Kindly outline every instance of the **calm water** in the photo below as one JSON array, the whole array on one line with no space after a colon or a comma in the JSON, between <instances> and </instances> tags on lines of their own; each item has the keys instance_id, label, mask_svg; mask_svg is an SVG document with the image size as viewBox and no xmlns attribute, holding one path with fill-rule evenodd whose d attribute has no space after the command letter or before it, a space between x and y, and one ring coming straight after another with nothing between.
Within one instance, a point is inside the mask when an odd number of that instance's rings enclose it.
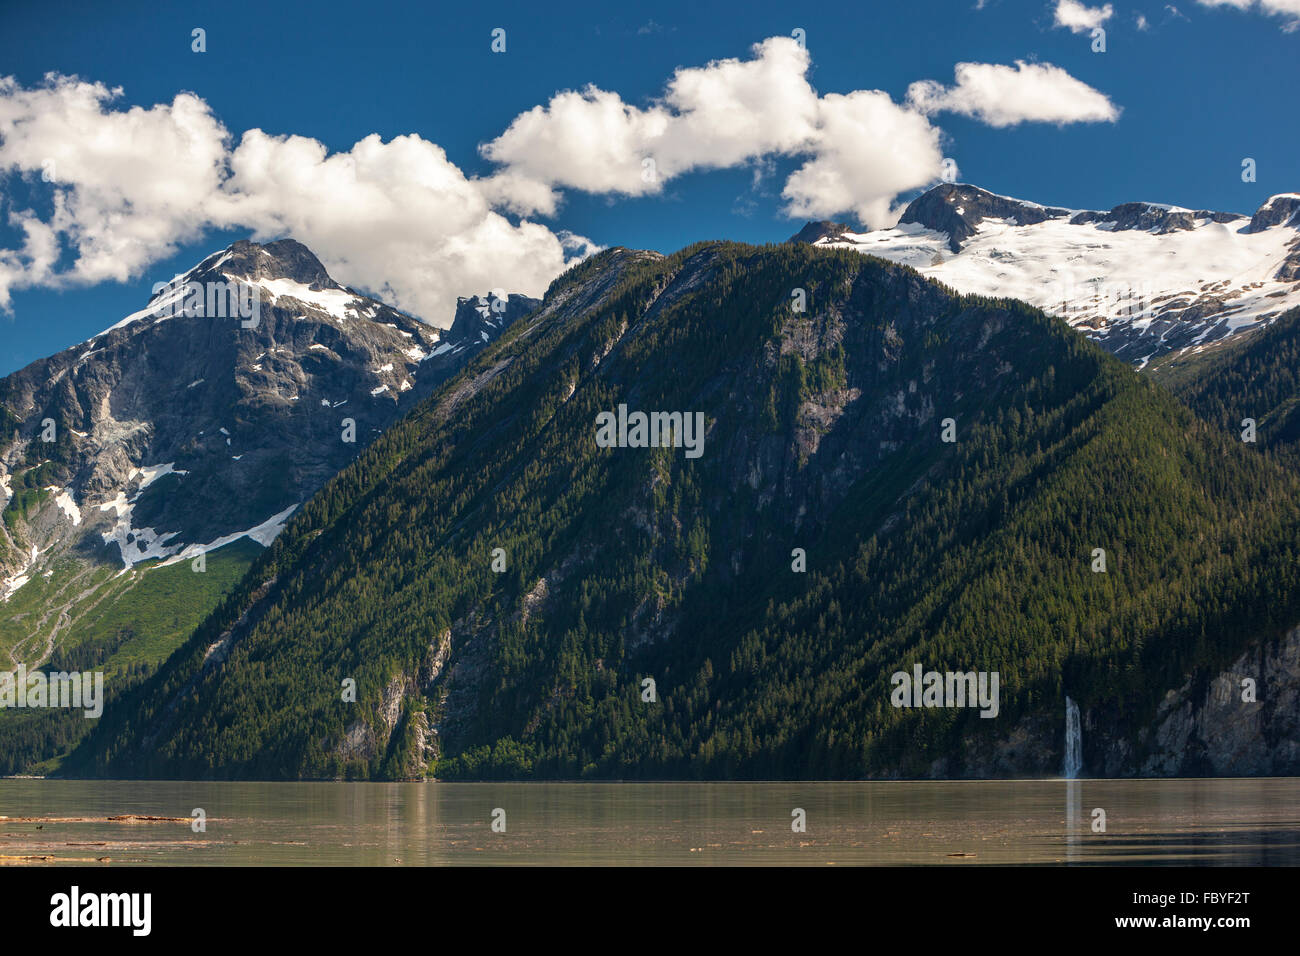
<instances>
[{"instance_id":1,"label":"calm water","mask_svg":"<svg viewBox=\"0 0 1300 956\"><path fill-rule=\"evenodd\" d=\"M856 783L477 784L211 783L0 780L0 863L23 865L70 863L226 865L241 864L413 865L512 864L758 865L1001 864L1300 864L1300 778L1242 780L906 782ZM160 822L109 822L120 814L187 818ZM193 833L188 818L196 807L207 812L207 832ZM807 832L791 832L792 809L806 810ZM1092 832L1093 808L1106 812L1106 833ZM496 809L505 810L505 833L492 831Z\"/></svg>"}]
</instances>

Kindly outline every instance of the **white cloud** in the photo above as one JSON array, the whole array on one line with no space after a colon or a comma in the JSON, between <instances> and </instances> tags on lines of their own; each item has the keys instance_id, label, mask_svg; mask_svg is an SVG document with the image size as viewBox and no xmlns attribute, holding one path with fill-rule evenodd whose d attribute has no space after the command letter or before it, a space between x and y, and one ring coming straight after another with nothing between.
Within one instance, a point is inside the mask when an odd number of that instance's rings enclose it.
<instances>
[{"instance_id":1,"label":"white cloud","mask_svg":"<svg viewBox=\"0 0 1300 956\"><path fill-rule=\"evenodd\" d=\"M578 187L588 191L638 195L657 192L659 183L641 175L648 146L661 138L670 118L662 108L643 110L624 103L619 95L590 86L581 92L567 91L555 95L547 106L538 106L516 118L501 136L480 148L485 157L509 168L497 182L502 193L522 208L536 195L549 195L544 211L551 214L558 200L553 187ZM517 191L527 189L527 197Z\"/></svg>"},{"instance_id":2,"label":"white cloud","mask_svg":"<svg viewBox=\"0 0 1300 956\"><path fill-rule=\"evenodd\" d=\"M524 221L515 225L494 210L478 183L466 177L439 146L414 135L398 136L386 144L374 133L343 153L328 154L322 143L298 136L276 137L254 129L245 135L229 161L232 175L222 192L229 224L252 228L259 239L289 234L301 238L339 278L348 277L395 304L442 326L450 322L457 296L497 288L539 296L566 265L565 233L557 234L541 224Z\"/></svg>"},{"instance_id":3,"label":"white cloud","mask_svg":"<svg viewBox=\"0 0 1300 956\"><path fill-rule=\"evenodd\" d=\"M937 179L944 158L940 149L940 131L919 113L898 107L885 92L858 91L845 95L829 94L821 100L819 111L820 144L814 156L790 176L783 192L789 215L822 218L851 209L870 228L893 225L899 215L892 202L898 194L925 186Z\"/></svg>"},{"instance_id":4,"label":"white cloud","mask_svg":"<svg viewBox=\"0 0 1300 956\"><path fill-rule=\"evenodd\" d=\"M699 68L681 68L674 73L661 100L642 108L625 103L618 94L589 86L580 92L565 91L515 118L503 134L480 148L484 157L506 167L490 187L513 207L553 214L557 203L556 186L633 196L659 193L666 181L693 170L732 167L772 154L790 154L807 148L816 139L817 95L805 78L809 63L807 51L790 38L771 38L755 46L752 60L724 59Z\"/></svg>"},{"instance_id":5,"label":"white cloud","mask_svg":"<svg viewBox=\"0 0 1300 956\"><path fill-rule=\"evenodd\" d=\"M318 140L249 130L236 140L192 93L149 108L115 106L121 92L74 78L52 76L34 90L0 78L0 177L21 176L52 194L52 213L9 208L8 221L23 237L19 248L0 250L0 309L7 308L12 289L129 279L215 228L251 230L260 240L291 234L313 248L340 282L368 290L436 325L450 322L455 297L497 287L537 295L576 256L593 250L587 239L505 214L555 216L568 189L625 197L659 193L670 179L698 170L750 166L761 179L780 157L800 162L780 192L790 216L828 216L852 211L869 227L893 225L899 196L937 181L943 171L942 131L928 117L939 111L959 112L998 127L1029 121L1061 123L1115 119L1119 112L1105 96L1052 65L958 63L953 88L929 80L911 85L905 104L876 89L820 96L808 81L809 53L791 38L773 37L755 45L750 59L725 59L673 72L660 99L638 106L597 87L561 92L517 117L480 152L498 168L482 178L467 177L437 145L412 134L385 142L374 134L333 155ZM50 187L38 182L40 169L51 160L57 177Z\"/></svg>"},{"instance_id":6,"label":"white cloud","mask_svg":"<svg viewBox=\"0 0 1300 956\"><path fill-rule=\"evenodd\" d=\"M1300 0L1196 0L1200 5L1211 7L1229 6L1242 11L1256 10L1265 15L1281 16L1287 18L1282 27L1285 32L1292 32L1300 28Z\"/></svg>"},{"instance_id":7,"label":"white cloud","mask_svg":"<svg viewBox=\"0 0 1300 956\"><path fill-rule=\"evenodd\" d=\"M907 92L907 103L921 113L953 112L969 116L995 127L1005 127L1027 122L1066 123L1116 121L1120 110L1103 94L1053 64L1031 64L1016 60L1015 66L975 63L958 63L954 69L956 84L950 88L931 80L912 83Z\"/></svg>"},{"instance_id":8,"label":"white cloud","mask_svg":"<svg viewBox=\"0 0 1300 956\"><path fill-rule=\"evenodd\" d=\"M1138 13L1135 16L1135 22L1136 28L1140 31L1149 31L1149 22L1144 14Z\"/></svg>"},{"instance_id":9,"label":"white cloud","mask_svg":"<svg viewBox=\"0 0 1300 956\"><path fill-rule=\"evenodd\" d=\"M58 239L54 229L37 218L30 210L22 212L10 212L8 219L11 226L23 232L24 238L21 248L10 250L0 250L0 311L9 311L11 307L11 290L20 287L49 283L59 254Z\"/></svg>"},{"instance_id":10,"label":"white cloud","mask_svg":"<svg viewBox=\"0 0 1300 956\"><path fill-rule=\"evenodd\" d=\"M655 152L661 164L665 164L671 176L684 169L733 166L765 154L791 154L806 148L818 135L817 122L818 96L805 77L811 62L806 49L790 38L773 37L754 47L755 59L743 62L733 59L716 61L702 68L680 69L669 83L666 102L676 116L670 135Z\"/></svg>"},{"instance_id":11,"label":"white cloud","mask_svg":"<svg viewBox=\"0 0 1300 956\"><path fill-rule=\"evenodd\" d=\"M754 46L751 60L726 59L675 71L660 99L642 108L627 104L617 94L589 87L581 92L566 91L516 118L502 135L482 147L483 156L506 167L491 182L512 208L554 213L560 188L574 188L589 192L640 195L659 193L667 181L694 170L767 163L774 156L809 156L808 161L789 178L783 193L790 216L827 215L852 210L871 226L891 225L891 202L900 192L933 183L941 171L940 132L921 116L893 102L887 94L873 90L820 97L807 80L810 61L807 50L790 38L772 37Z\"/></svg>"},{"instance_id":12,"label":"white cloud","mask_svg":"<svg viewBox=\"0 0 1300 956\"><path fill-rule=\"evenodd\" d=\"M413 135L384 143L375 134L332 156L322 143L302 137L278 137L251 129L232 150L230 136L201 99L189 93L150 108L114 109L120 91L73 78L50 76L42 87L26 90L11 79L0 79L0 175L23 176L39 191L42 171L51 170L53 212L44 217L29 209L9 210L9 224L24 233L22 247L0 251L0 308L10 308L11 290L35 286L60 287L139 277L146 268L214 228L249 229L260 239L293 234L316 252L339 281L378 293L395 305L442 326L451 322L456 297L499 287L538 296L574 255L589 248L585 240L525 220L515 224L493 209L494 190L462 173L438 146ZM61 243L70 252L70 264L58 269Z\"/></svg>"},{"instance_id":13,"label":"white cloud","mask_svg":"<svg viewBox=\"0 0 1300 956\"><path fill-rule=\"evenodd\" d=\"M893 225L897 196L937 181L942 171L941 132L926 116L942 110L962 112L999 127L1029 121L1060 123L1116 119L1118 111L1106 97L1054 66L959 64L956 87L950 89L932 81L913 84L906 104L897 104L885 92L869 90L820 96L807 80L810 61L806 50L790 38L774 37L754 46L751 60L728 59L674 72L660 98L644 106L629 105L616 93L592 87L556 94L549 102L517 116L504 133L481 148L482 155L504 167L484 184L496 200L520 212L556 213L564 189L633 196L659 193L668 181L689 171L768 162L773 156L802 157L806 160L788 179L782 193L790 216L823 216L852 211L869 227Z\"/></svg>"},{"instance_id":14,"label":"white cloud","mask_svg":"<svg viewBox=\"0 0 1300 956\"><path fill-rule=\"evenodd\" d=\"M10 210L10 222L26 232L23 249L0 252L0 307L8 307L10 288L37 283L120 281L138 274L146 265L168 255L195 232L196 202L200 205L220 187L227 135L200 98L181 93L170 104L114 110L109 107L122 91L52 74L40 88L24 89L11 78L0 78L0 175L28 174L34 181L46 176L52 180L53 214L45 221L30 210ZM71 246L77 254L70 272L55 273L59 240Z\"/></svg>"},{"instance_id":15,"label":"white cloud","mask_svg":"<svg viewBox=\"0 0 1300 956\"><path fill-rule=\"evenodd\" d=\"M1114 12L1111 4L1107 3L1097 8L1089 7L1077 0L1057 0L1054 16L1053 27L1066 28L1077 34L1088 32L1100 26L1111 18Z\"/></svg>"}]
</instances>

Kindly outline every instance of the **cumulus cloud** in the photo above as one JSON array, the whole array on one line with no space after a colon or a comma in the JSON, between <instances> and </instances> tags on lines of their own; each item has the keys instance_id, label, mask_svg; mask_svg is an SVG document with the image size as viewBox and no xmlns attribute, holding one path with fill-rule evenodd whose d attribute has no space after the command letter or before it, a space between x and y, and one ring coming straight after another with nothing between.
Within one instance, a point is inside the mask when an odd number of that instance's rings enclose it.
<instances>
[{"instance_id":1,"label":"cumulus cloud","mask_svg":"<svg viewBox=\"0 0 1300 956\"><path fill-rule=\"evenodd\" d=\"M558 200L556 186L631 196L659 193L666 181L690 171L735 166L772 154L791 154L812 145L817 135L818 96L804 77L810 63L806 50L790 38L771 38L756 46L752 60L727 59L674 72L662 99L644 108L625 103L619 95L590 86L579 92L565 91L554 95L548 103L519 115L500 136L481 147L482 156L507 168L493 179L493 189L514 208L553 214Z\"/></svg>"},{"instance_id":2,"label":"cumulus cloud","mask_svg":"<svg viewBox=\"0 0 1300 956\"><path fill-rule=\"evenodd\" d=\"M58 238L53 228L36 217L31 210L20 212L9 212L8 219L10 226L24 234L20 249L0 249L0 312L11 310L11 289L49 283L59 256Z\"/></svg>"},{"instance_id":3,"label":"cumulus cloud","mask_svg":"<svg viewBox=\"0 0 1300 956\"><path fill-rule=\"evenodd\" d=\"M942 170L943 156L940 147L940 131L919 113L898 107L885 92L857 91L847 95L828 94L819 103L818 126L821 136L815 155L789 177L783 192L789 215L822 218L851 209L870 228L893 225L899 215L892 202L899 194L933 183Z\"/></svg>"},{"instance_id":4,"label":"cumulus cloud","mask_svg":"<svg viewBox=\"0 0 1300 956\"><path fill-rule=\"evenodd\" d=\"M789 216L826 215L853 210L870 226L891 225L891 202L900 192L933 183L941 173L940 130L878 90L820 97L806 77L811 62L805 48L791 38L773 37L755 45L750 60L722 59L700 67L678 69L668 81L663 96L643 108L625 103L618 94L594 88L557 93L547 104L517 116L504 133L481 148L482 155L504 167L489 183L512 209L554 214L562 188L633 196L659 193L667 182L690 171L768 163L774 156L808 157L783 189Z\"/></svg>"},{"instance_id":5,"label":"cumulus cloud","mask_svg":"<svg viewBox=\"0 0 1300 956\"><path fill-rule=\"evenodd\" d=\"M520 213L555 214L565 189L629 196L656 194L672 179L690 171L762 163L781 156L804 159L784 185L785 212L792 216L825 216L852 211L869 227L893 225L898 195L934 183L943 172L942 131L927 117L941 111L961 112L998 127L1027 122L1065 123L1116 119L1118 111L1106 97L1056 66L959 64L955 88L930 81L913 84L906 103L895 103L888 94L872 89L820 96L808 81L808 52L791 38L772 37L755 46L749 60L727 59L674 72L661 97L642 106L627 103L616 93L594 87L558 93L546 103L517 116L500 136L480 147L482 155L502 168L484 184L497 201Z\"/></svg>"},{"instance_id":6,"label":"cumulus cloud","mask_svg":"<svg viewBox=\"0 0 1300 956\"><path fill-rule=\"evenodd\" d=\"M328 154L324 144L299 136L271 136L257 129L246 133L232 155L221 211L230 224L252 228L259 239L288 234L302 238L338 276L359 277L356 281L385 299L443 326L450 321L456 296L496 288L539 296L584 241L525 220L516 225L494 210L478 183L466 177L440 147L415 135L398 136L386 144L374 133L343 153Z\"/></svg>"},{"instance_id":7,"label":"cumulus cloud","mask_svg":"<svg viewBox=\"0 0 1300 956\"><path fill-rule=\"evenodd\" d=\"M7 308L12 289L129 279L213 229L247 229L259 240L292 234L317 252L335 277L436 324L449 323L456 296L498 288L538 295L570 262L596 248L586 239L526 218L557 216L567 189L622 197L658 194L671 179L699 170L750 166L758 178L772 175L777 158L795 161L781 192L787 215L820 217L852 212L869 228L894 224L899 196L936 182L946 170L935 113L956 111L997 127L1026 122L1114 121L1119 112L1105 96L1052 65L958 63L955 86L915 82L902 104L878 89L820 95L808 81L809 53L792 38L774 37L755 45L748 59L725 59L674 71L659 98L639 106L595 86L561 92L515 118L480 151L495 168L482 177L467 176L438 145L411 134L385 142L374 134L334 154L315 139L250 130L235 138L192 93L149 108L119 108L120 91L75 78L52 76L34 90L0 79L0 177L24 177L50 204L41 210L10 208L3 211L20 242L0 252L0 308Z\"/></svg>"},{"instance_id":8,"label":"cumulus cloud","mask_svg":"<svg viewBox=\"0 0 1300 956\"><path fill-rule=\"evenodd\" d=\"M1108 3L1101 7L1093 8L1075 0L1057 0L1055 10L1053 27L1065 28L1076 34L1090 32L1110 19L1114 13L1112 5Z\"/></svg>"},{"instance_id":9,"label":"cumulus cloud","mask_svg":"<svg viewBox=\"0 0 1300 956\"><path fill-rule=\"evenodd\" d=\"M1266 15L1280 16L1285 18L1282 29L1288 33L1300 29L1300 0L1196 0L1200 5L1211 7L1229 6L1242 11L1254 10Z\"/></svg>"},{"instance_id":10,"label":"cumulus cloud","mask_svg":"<svg viewBox=\"0 0 1300 956\"><path fill-rule=\"evenodd\" d=\"M493 189L513 207L524 210L533 204L547 215L553 214L560 199L554 187L576 187L593 192L639 195L655 192L661 187L653 177L643 175L646 146L661 137L669 119L664 109L643 110L624 103L619 95L590 86L580 92L566 91L555 95L546 106L539 106L518 116L501 136L480 148L485 157L509 168L493 180Z\"/></svg>"},{"instance_id":11,"label":"cumulus cloud","mask_svg":"<svg viewBox=\"0 0 1300 956\"><path fill-rule=\"evenodd\" d=\"M59 281L93 282L129 279L150 263L167 256L195 232L195 206L219 189L228 135L201 99L181 93L169 104L115 111L109 107L122 91L68 77L49 76L41 88L23 89L11 78L0 78L0 175L24 175L51 182L53 213L45 220L29 209L9 209L8 222L25 233L22 249L0 252L0 306L8 307L10 287ZM77 255L69 271L56 273L60 240L70 245Z\"/></svg>"},{"instance_id":12,"label":"cumulus cloud","mask_svg":"<svg viewBox=\"0 0 1300 956\"><path fill-rule=\"evenodd\" d=\"M30 209L8 209L8 222L24 236L19 248L0 250L0 308L9 308L12 290L35 286L59 287L133 278L215 227L248 229L260 240L291 234L310 246L339 280L375 293L437 325L449 324L457 296L499 288L538 296L571 259L593 249L586 240L526 220L514 224L495 209L493 191L465 175L438 146L413 135L384 142L372 134L345 152L330 154L322 142L298 136L271 136L257 129L246 132L237 144L201 99L187 93L150 108L114 109L121 92L74 78L50 76L40 88L24 89L11 79L0 80L0 176L23 176L36 187L48 185L53 211L43 216ZM71 263L59 268L63 246Z\"/></svg>"},{"instance_id":13,"label":"cumulus cloud","mask_svg":"<svg viewBox=\"0 0 1300 956\"><path fill-rule=\"evenodd\" d=\"M949 87L931 80L912 83L907 94L908 104L922 113L952 112L972 117L994 127L1008 127L1024 122L1040 122L1060 124L1080 122L1115 122L1120 110L1103 94L1053 64L1031 64L1016 60L1015 66L975 63L958 63L955 68L956 85Z\"/></svg>"}]
</instances>

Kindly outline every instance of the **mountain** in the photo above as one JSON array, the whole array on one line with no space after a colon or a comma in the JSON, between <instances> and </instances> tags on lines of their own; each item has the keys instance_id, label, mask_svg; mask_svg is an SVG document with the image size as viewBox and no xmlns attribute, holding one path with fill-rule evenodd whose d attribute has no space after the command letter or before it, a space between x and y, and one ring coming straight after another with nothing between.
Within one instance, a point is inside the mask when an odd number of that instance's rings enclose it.
<instances>
[{"instance_id":1,"label":"mountain","mask_svg":"<svg viewBox=\"0 0 1300 956\"><path fill-rule=\"evenodd\" d=\"M458 299L457 307L452 325L443 336L441 347L451 353L458 354L467 350L474 351L496 339L506 327L538 306L539 300L516 294L500 299L493 292L485 296Z\"/></svg>"},{"instance_id":2,"label":"mountain","mask_svg":"<svg viewBox=\"0 0 1300 956\"><path fill-rule=\"evenodd\" d=\"M1196 351L1254 325L1265 324L1300 303L1300 193L1272 196L1251 216L1140 202L1124 203L1108 211L1071 210L1004 197L967 184L940 184L909 203L895 228L863 233L841 232L815 237L816 244L848 248L907 264L961 292L1017 298L1059 315L1111 353L1141 367L1167 353Z\"/></svg>"},{"instance_id":3,"label":"mountain","mask_svg":"<svg viewBox=\"0 0 1300 956\"><path fill-rule=\"evenodd\" d=\"M1255 441L1261 451L1300 466L1300 309L1294 309L1269 324L1252 328L1223 342L1220 347L1181 357L1173 355L1153 366L1150 372L1206 420L1226 431L1242 431L1247 420L1254 421Z\"/></svg>"},{"instance_id":4,"label":"mountain","mask_svg":"<svg viewBox=\"0 0 1300 956\"><path fill-rule=\"evenodd\" d=\"M501 333L503 326L537 304L525 297L465 299L445 332L337 283L305 245L288 238L269 244L239 241L158 288L148 305L85 342L0 379L0 649L5 667L76 664L139 674L165 658L234 583L297 508L382 431Z\"/></svg>"},{"instance_id":5,"label":"mountain","mask_svg":"<svg viewBox=\"0 0 1300 956\"><path fill-rule=\"evenodd\" d=\"M1229 430L1199 419L1169 392L1050 316L1017 301L957 295L906 267L814 243L759 248L712 241L670 255L610 249L558 278L539 305L385 433L300 509L235 590L161 669L109 711L64 768L81 775L229 778L798 778L1055 775L1062 764L1066 694L1082 708L1084 764L1092 773L1295 773L1300 767L1296 709L1300 608L1300 477ZM892 675L915 668L999 675L994 711L895 707ZM1240 675L1259 679L1259 702L1235 702ZM640 412L675 424L648 442Z\"/></svg>"},{"instance_id":6,"label":"mountain","mask_svg":"<svg viewBox=\"0 0 1300 956\"><path fill-rule=\"evenodd\" d=\"M834 240L852 231L851 227L847 224L826 220L820 221L810 221L798 232L790 238L790 242L797 242L814 243L820 240Z\"/></svg>"}]
</instances>

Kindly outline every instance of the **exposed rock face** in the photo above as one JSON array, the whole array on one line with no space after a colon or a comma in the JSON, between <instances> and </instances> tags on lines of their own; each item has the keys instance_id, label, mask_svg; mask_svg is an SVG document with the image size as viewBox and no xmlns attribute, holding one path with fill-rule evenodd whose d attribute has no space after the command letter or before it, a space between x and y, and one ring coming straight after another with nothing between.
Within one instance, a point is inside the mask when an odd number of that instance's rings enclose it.
<instances>
[{"instance_id":1,"label":"exposed rock face","mask_svg":"<svg viewBox=\"0 0 1300 956\"><path fill-rule=\"evenodd\" d=\"M411 702L417 700L437 683L451 651L451 632L447 629L430 642L426 656L415 673L396 673L385 683L376 712L356 718L348 725L339 739L322 741L332 753L345 762L371 763L376 757L392 753L403 734L409 734L411 747L400 767L393 768L393 774L402 779L418 779L424 776L430 761L439 756L438 731L430 725L429 716L421 709L410 709Z\"/></svg>"},{"instance_id":2,"label":"exposed rock face","mask_svg":"<svg viewBox=\"0 0 1300 956\"><path fill-rule=\"evenodd\" d=\"M262 245L251 241L238 241L223 253L218 253L200 264L199 271L215 270L214 260L221 265L220 271L228 276L238 276L253 282L265 280L292 279L314 291L339 290L343 288L331 278L323 265L307 247L293 239L285 239Z\"/></svg>"},{"instance_id":3,"label":"exposed rock face","mask_svg":"<svg viewBox=\"0 0 1300 956\"><path fill-rule=\"evenodd\" d=\"M493 340L511 323L532 311L540 304L540 300L512 293L505 298L498 298L494 292L487 295L459 299L452 327L443 335L442 343L451 345L455 351L468 348L476 349Z\"/></svg>"},{"instance_id":4,"label":"exposed rock face","mask_svg":"<svg viewBox=\"0 0 1300 956\"><path fill-rule=\"evenodd\" d=\"M1069 210L1043 206L997 195L972 186L961 184L943 184L928 191L908 205L900 218L900 224L918 224L930 229L948 234L950 250L959 252L964 241L974 235L980 223L987 219L1009 219L1020 225L1029 225L1069 215Z\"/></svg>"},{"instance_id":5,"label":"exposed rock face","mask_svg":"<svg viewBox=\"0 0 1300 956\"><path fill-rule=\"evenodd\" d=\"M39 481L49 494L24 516L10 512L0 534L0 599L16 590L13 583L48 570L61 555L74 552L84 562L130 566L148 559L179 560L243 534L267 545L292 512L406 409L458 369L536 301L516 294L499 304L492 297L464 301L447 333L336 283L306 246L288 239L263 245L243 240L213 255L154 294L147 308L88 341L17 371L0 382L0 485L16 487L45 462ZM45 442L51 422L57 441Z\"/></svg>"},{"instance_id":6,"label":"exposed rock face","mask_svg":"<svg viewBox=\"0 0 1300 956\"><path fill-rule=\"evenodd\" d=\"M1118 721L1114 713L1085 709L1081 718L1085 777L1165 777L1295 775L1300 773L1300 627L1295 627L1279 639L1252 647L1218 675L1197 674L1167 692L1152 722L1136 729ZM933 777L957 775L984 778L1040 775L1060 766L1063 758L1064 709L1057 724L1028 718L1009 730L994 747L984 747L963 756L959 771L955 760L944 761L932 768ZM1255 682L1249 691L1242 683L1246 679Z\"/></svg>"},{"instance_id":7,"label":"exposed rock face","mask_svg":"<svg viewBox=\"0 0 1300 956\"><path fill-rule=\"evenodd\" d=\"M1191 681L1168 694L1162 704L1139 772L1146 776L1257 775L1294 775L1300 772L1300 626L1276 642L1258 647L1245 654L1203 687ZM1114 751L1105 755L1108 761L1120 755ZM1243 681L1253 681L1253 688L1243 687Z\"/></svg>"},{"instance_id":8,"label":"exposed rock face","mask_svg":"<svg viewBox=\"0 0 1300 956\"><path fill-rule=\"evenodd\" d=\"M1275 276L1278 280L1290 282L1300 282L1300 236L1289 246L1289 254L1280 266Z\"/></svg>"},{"instance_id":9,"label":"exposed rock face","mask_svg":"<svg viewBox=\"0 0 1300 956\"><path fill-rule=\"evenodd\" d=\"M368 761L374 756L377 746L375 735L369 726L363 720L356 720L348 727L344 737L340 743L337 751L342 759Z\"/></svg>"},{"instance_id":10,"label":"exposed rock face","mask_svg":"<svg viewBox=\"0 0 1300 956\"><path fill-rule=\"evenodd\" d=\"M1052 219L1067 219L1072 224L1107 223L1115 231L1141 230L1160 234L1193 229L1198 221L1225 223L1246 219L1241 214L1201 210L1193 211L1156 203L1134 202L1120 204L1107 211L1088 210L1077 212L1058 207L1050 207L994 194L980 188L964 184L943 184L933 188L909 204L900 218L900 224L918 224L936 231L948 233L952 252L959 252L963 242L975 234L980 223L987 219L1008 220L1022 226L1036 224ZM1283 215L1285 204L1278 204L1277 210L1262 218L1258 212L1247 231L1254 231L1283 222L1290 214ZM1300 196L1295 202L1300 207Z\"/></svg>"},{"instance_id":11,"label":"exposed rock face","mask_svg":"<svg viewBox=\"0 0 1300 956\"><path fill-rule=\"evenodd\" d=\"M1245 231L1251 233L1259 232L1277 225L1295 225L1300 209L1300 194L1281 194L1271 197L1253 215Z\"/></svg>"},{"instance_id":12,"label":"exposed rock face","mask_svg":"<svg viewBox=\"0 0 1300 956\"><path fill-rule=\"evenodd\" d=\"M1291 193L1273 196L1258 209L1244 231L1252 233L1261 232L1277 226L1300 228L1300 194ZM1300 235L1289 246L1288 255L1279 268L1274 278L1282 281L1300 282Z\"/></svg>"},{"instance_id":13,"label":"exposed rock face","mask_svg":"<svg viewBox=\"0 0 1300 956\"><path fill-rule=\"evenodd\" d=\"M821 239L836 238L853 230L847 224L826 220L820 221L810 221L797 233L787 241L796 242L814 243Z\"/></svg>"},{"instance_id":14,"label":"exposed rock face","mask_svg":"<svg viewBox=\"0 0 1300 956\"><path fill-rule=\"evenodd\" d=\"M1133 202L1119 205L1106 212L1086 211L1075 214L1069 221L1073 224L1100 223L1113 224L1113 231L1141 230L1159 234L1165 234L1181 230L1192 230L1199 219L1220 223L1225 223L1245 219L1240 214L1185 210L1151 203Z\"/></svg>"}]
</instances>

